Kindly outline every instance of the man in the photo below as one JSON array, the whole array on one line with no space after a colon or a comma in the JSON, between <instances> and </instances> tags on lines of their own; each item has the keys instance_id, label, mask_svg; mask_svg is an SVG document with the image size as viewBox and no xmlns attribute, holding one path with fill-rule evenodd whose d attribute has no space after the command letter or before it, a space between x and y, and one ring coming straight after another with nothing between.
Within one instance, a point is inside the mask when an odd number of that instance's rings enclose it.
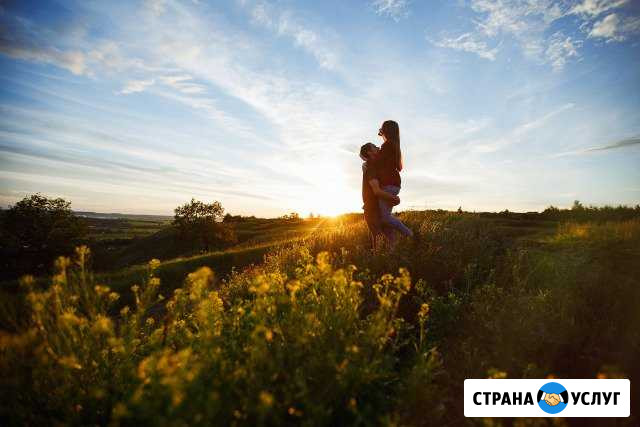
<instances>
[{"instance_id":1,"label":"man","mask_svg":"<svg viewBox=\"0 0 640 427\"><path fill-rule=\"evenodd\" d=\"M378 198L385 198L395 205L400 203L399 197L383 191L380 187L375 164L375 159L379 151L378 147L372 143L368 142L363 145L360 150L360 157L364 162L362 166L363 173L362 192L364 215L370 233L371 245L373 250L377 250L380 235L384 235L392 246L398 240L392 228L380 222L380 210L378 202Z\"/></svg>"}]
</instances>

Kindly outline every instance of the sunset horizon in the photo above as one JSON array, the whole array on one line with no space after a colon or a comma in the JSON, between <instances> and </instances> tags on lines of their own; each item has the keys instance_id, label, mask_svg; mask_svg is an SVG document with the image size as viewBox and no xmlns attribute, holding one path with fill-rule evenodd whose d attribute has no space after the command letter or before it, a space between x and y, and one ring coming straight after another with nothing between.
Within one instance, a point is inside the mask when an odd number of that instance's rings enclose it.
<instances>
[{"instance_id":1,"label":"sunset horizon","mask_svg":"<svg viewBox=\"0 0 640 427\"><path fill-rule=\"evenodd\" d=\"M631 1L540 2L537 6L509 0L492 5L484 1L423 3L393 0L346 3L231 1L226 3L154 1L101 4L68 1L7 3L1 10L0 78L1 204L4 208L33 193L68 199L75 210L164 214L193 197L206 201L218 200L233 214L275 217L291 212L331 215L361 211L359 146L365 142L382 143L376 132L384 119L399 122L405 169L399 210L417 209L541 211L549 205L569 207L577 199L588 205L637 205L640 201L640 82L640 5Z\"/></svg>"}]
</instances>

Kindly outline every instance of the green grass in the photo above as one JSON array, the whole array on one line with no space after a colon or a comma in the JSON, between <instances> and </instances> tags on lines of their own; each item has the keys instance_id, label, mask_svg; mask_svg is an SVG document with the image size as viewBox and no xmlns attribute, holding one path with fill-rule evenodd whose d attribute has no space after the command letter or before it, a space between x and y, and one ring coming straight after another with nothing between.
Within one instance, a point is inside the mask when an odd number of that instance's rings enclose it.
<instances>
[{"instance_id":1,"label":"green grass","mask_svg":"<svg viewBox=\"0 0 640 427\"><path fill-rule=\"evenodd\" d=\"M255 245L250 247L234 248L190 257L178 258L160 263L155 275L160 278L162 283L168 284L163 289L170 292L185 280L188 274L201 267L207 267L216 272L217 278L225 278L234 268L244 267L261 262L266 254L287 242L272 242L267 244ZM96 274L96 280L118 291L127 291L132 285L139 284L147 277L147 264L137 265L114 272Z\"/></svg>"},{"instance_id":2,"label":"green grass","mask_svg":"<svg viewBox=\"0 0 640 427\"><path fill-rule=\"evenodd\" d=\"M3 309L2 323L15 325L0 335L2 354L0 370L6 395L0 416L17 424L66 423L101 424L348 425L363 424L421 425L502 425L500 420L464 419L461 396L464 378L596 378L640 378L640 310L640 218L559 220L538 214L476 214L427 211L403 213L402 218L421 238L404 240L391 252L369 252L365 224L354 216L320 226L256 220L243 227L251 236L243 245L224 251L139 266L93 276L82 269L83 262L58 267L67 273L54 277L54 286L32 286L28 294L20 293L26 315L16 312L17 303ZM552 425L552 419L522 420L523 425ZM616 425L638 425L637 413L618 421ZM640 407L640 396L632 396L632 407Z\"/></svg>"},{"instance_id":3,"label":"green grass","mask_svg":"<svg viewBox=\"0 0 640 427\"><path fill-rule=\"evenodd\" d=\"M94 267L100 271L117 270L138 264L143 264L153 257L164 261L186 256L200 255L198 249L191 243L180 238L176 230L171 227L169 221L153 219L138 219L134 220L125 218L107 219L102 218L96 219L89 218L88 220L98 224L90 227L89 245L94 255ZM218 247L215 251L261 246L278 241L285 241L305 236L318 230L341 226L341 221L319 219L297 220L246 218L241 221L231 223L230 227L234 229L237 239L236 244L226 244L222 247Z\"/></svg>"},{"instance_id":4,"label":"green grass","mask_svg":"<svg viewBox=\"0 0 640 427\"><path fill-rule=\"evenodd\" d=\"M87 217L83 219L87 225L88 233L88 238L95 241L117 239L129 239L145 237L161 230L169 225L170 221L163 219L138 219L116 218L99 218Z\"/></svg>"}]
</instances>

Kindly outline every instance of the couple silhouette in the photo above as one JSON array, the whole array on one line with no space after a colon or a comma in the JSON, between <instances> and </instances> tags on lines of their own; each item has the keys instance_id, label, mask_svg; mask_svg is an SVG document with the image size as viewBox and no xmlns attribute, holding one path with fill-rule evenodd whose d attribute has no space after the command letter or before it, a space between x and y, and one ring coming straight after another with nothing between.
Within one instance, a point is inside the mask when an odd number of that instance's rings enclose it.
<instances>
[{"instance_id":1,"label":"couple silhouette","mask_svg":"<svg viewBox=\"0 0 640 427\"><path fill-rule=\"evenodd\" d=\"M369 230L370 240L372 249L376 249L382 244L382 238L386 238L390 248L396 245L398 238L398 233L410 237L414 234L405 224L392 214L393 207L400 203L399 193L401 188L400 172L404 169L400 147L400 135L398 122L387 120L381 126L378 133L384 143L379 147L370 142L363 144L360 150L360 157L364 162L362 166L363 175L362 190L364 217Z\"/></svg>"}]
</instances>

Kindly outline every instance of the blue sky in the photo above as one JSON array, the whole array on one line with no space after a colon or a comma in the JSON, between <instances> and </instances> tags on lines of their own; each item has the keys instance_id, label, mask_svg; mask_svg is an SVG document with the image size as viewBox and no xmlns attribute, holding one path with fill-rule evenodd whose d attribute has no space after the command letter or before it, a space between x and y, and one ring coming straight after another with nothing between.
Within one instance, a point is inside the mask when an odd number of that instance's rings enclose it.
<instances>
[{"instance_id":1,"label":"blue sky","mask_svg":"<svg viewBox=\"0 0 640 427\"><path fill-rule=\"evenodd\" d=\"M587 204L640 204L640 3L629 0L303 1L60 1L44 2L3 2L0 12L0 204L7 206L34 192L67 198L75 209L114 212L171 214L174 207L191 199L220 200L230 213L275 216L292 211L330 214L360 210L361 169L357 151L366 140L381 143L376 133L383 119L399 121L405 165L400 209L538 210L550 205L569 206L576 198Z\"/></svg>"}]
</instances>

